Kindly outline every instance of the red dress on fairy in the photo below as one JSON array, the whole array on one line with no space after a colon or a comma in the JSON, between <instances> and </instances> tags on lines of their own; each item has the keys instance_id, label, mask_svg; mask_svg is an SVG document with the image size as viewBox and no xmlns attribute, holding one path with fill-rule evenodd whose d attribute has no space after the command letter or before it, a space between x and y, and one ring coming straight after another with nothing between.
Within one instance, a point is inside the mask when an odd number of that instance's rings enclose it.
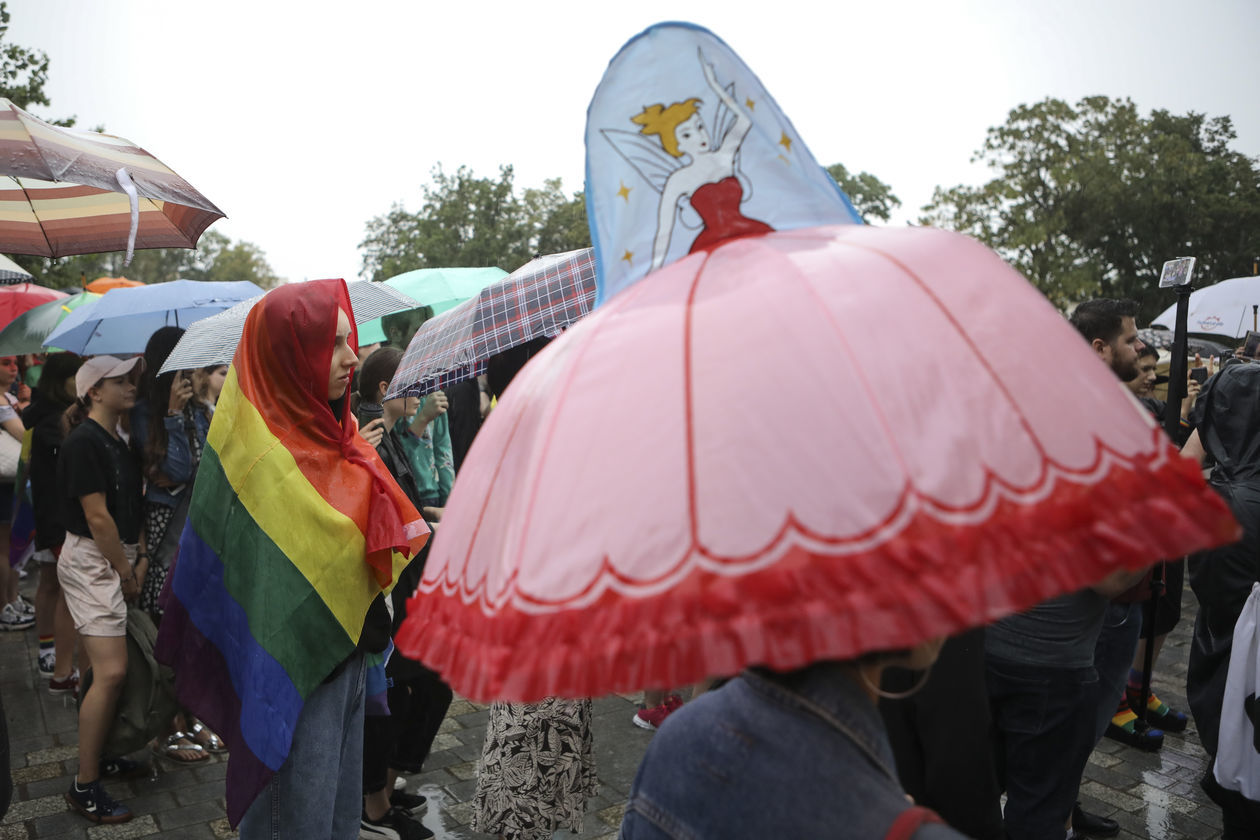
<instances>
[{"instance_id":1,"label":"red dress on fairy","mask_svg":"<svg viewBox=\"0 0 1260 840\"><path fill-rule=\"evenodd\" d=\"M691 195L690 202L703 221L704 227L691 246L689 253L693 253L711 248L730 239L744 236L774 232L773 228L763 222L744 216L739 209L744 194L742 186L736 177L729 176L716 182L704 184Z\"/></svg>"}]
</instances>

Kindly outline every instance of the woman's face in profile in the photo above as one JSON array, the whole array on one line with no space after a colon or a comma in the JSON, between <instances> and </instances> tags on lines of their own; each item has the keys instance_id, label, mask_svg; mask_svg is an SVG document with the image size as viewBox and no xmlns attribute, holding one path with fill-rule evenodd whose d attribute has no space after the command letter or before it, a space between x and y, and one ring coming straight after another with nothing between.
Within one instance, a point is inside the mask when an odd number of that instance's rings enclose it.
<instances>
[{"instance_id":1,"label":"woman's face in profile","mask_svg":"<svg viewBox=\"0 0 1260 840\"><path fill-rule=\"evenodd\" d=\"M350 320L344 311L339 308L334 347L329 371L328 400L336 400L344 396L349 386L354 368L357 362L357 353L348 343L350 332Z\"/></svg>"}]
</instances>

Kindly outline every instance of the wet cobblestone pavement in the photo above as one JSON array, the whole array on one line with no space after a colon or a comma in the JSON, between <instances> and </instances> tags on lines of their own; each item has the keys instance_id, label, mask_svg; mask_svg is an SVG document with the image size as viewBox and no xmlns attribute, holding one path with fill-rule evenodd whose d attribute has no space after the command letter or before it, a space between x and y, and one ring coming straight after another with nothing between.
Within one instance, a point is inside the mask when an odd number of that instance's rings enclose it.
<instances>
[{"instance_id":1,"label":"wet cobblestone pavement","mask_svg":"<svg viewBox=\"0 0 1260 840\"><path fill-rule=\"evenodd\" d=\"M73 702L49 696L36 668L37 637L32 630L0 634L0 692L8 719L15 790L13 804L0 826L0 840L69 840L148 837L200 839L236 837L225 821L224 785L225 757L216 756L195 764L177 765L166 759L153 759L150 776L135 781L107 781L108 789L137 815L129 824L95 827L68 810L62 797L75 769L76 718ZM1122 825L1121 839L1175 840L1220 838L1221 814L1198 787L1207 761L1192 723L1186 734L1167 735L1162 751L1150 755L1105 739L1089 761L1080 795L1086 810L1114 818ZM424 773L408 776L408 789L427 795L430 805L423 822L445 840L486 840L487 836L469 829L476 768L488 715L485 707L457 698L444 722ZM610 840L615 837L633 775L652 734L630 724L638 696L612 696L595 701L594 738L601 793L590 805L581 833L558 832L556 838ZM1154 687L1165 701L1185 711L1184 682L1195 606L1188 592L1182 622L1166 641Z\"/></svg>"}]
</instances>

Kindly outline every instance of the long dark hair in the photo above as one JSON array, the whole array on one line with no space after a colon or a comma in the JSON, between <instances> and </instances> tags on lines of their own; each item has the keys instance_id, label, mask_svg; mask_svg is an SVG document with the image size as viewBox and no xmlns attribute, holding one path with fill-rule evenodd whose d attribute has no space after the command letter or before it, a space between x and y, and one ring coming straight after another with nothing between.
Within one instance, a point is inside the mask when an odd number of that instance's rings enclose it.
<instances>
[{"instance_id":1,"label":"long dark hair","mask_svg":"<svg viewBox=\"0 0 1260 840\"><path fill-rule=\"evenodd\" d=\"M168 326L160 329L150 337L145 350L145 369L140 388L140 395L147 400L148 430L146 440L135 442L140 451L144 475L150 481L157 482L161 476L161 466L167 457L168 439L164 421L169 406L171 389L177 375L183 376L183 371L170 371L159 375L161 368L186 330L180 327ZM185 424L191 422L190 410L196 410L200 404L194 395L185 411Z\"/></svg>"}]
</instances>

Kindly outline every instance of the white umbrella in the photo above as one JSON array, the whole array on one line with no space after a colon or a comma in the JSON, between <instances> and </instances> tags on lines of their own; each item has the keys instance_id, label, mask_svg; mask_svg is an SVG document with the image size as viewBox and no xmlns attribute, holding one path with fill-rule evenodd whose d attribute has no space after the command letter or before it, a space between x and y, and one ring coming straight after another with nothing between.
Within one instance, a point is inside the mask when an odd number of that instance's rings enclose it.
<instances>
[{"instance_id":1,"label":"white umbrella","mask_svg":"<svg viewBox=\"0 0 1260 840\"><path fill-rule=\"evenodd\" d=\"M1192 292L1189 301L1188 332L1214 335L1233 338L1243 338L1249 330L1256 329L1260 314L1260 276L1251 276L1228 279ZM1175 329L1175 303L1152 321L1152 326Z\"/></svg>"},{"instance_id":2,"label":"white umbrella","mask_svg":"<svg viewBox=\"0 0 1260 840\"><path fill-rule=\"evenodd\" d=\"M158 373L174 370L185 370L231 363L249 312L263 296L261 295L240 303L218 314L191 324ZM384 284L364 281L346 283L356 323L360 324L390 314L415 308L419 305L416 300Z\"/></svg>"},{"instance_id":3,"label":"white umbrella","mask_svg":"<svg viewBox=\"0 0 1260 840\"><path fill-rule=\"evenodd\" d=\"M8 257L0 254L0 284L13 284L25 282L32 282L34 279L32 275Z\"/></svg>"}]
</instances>

